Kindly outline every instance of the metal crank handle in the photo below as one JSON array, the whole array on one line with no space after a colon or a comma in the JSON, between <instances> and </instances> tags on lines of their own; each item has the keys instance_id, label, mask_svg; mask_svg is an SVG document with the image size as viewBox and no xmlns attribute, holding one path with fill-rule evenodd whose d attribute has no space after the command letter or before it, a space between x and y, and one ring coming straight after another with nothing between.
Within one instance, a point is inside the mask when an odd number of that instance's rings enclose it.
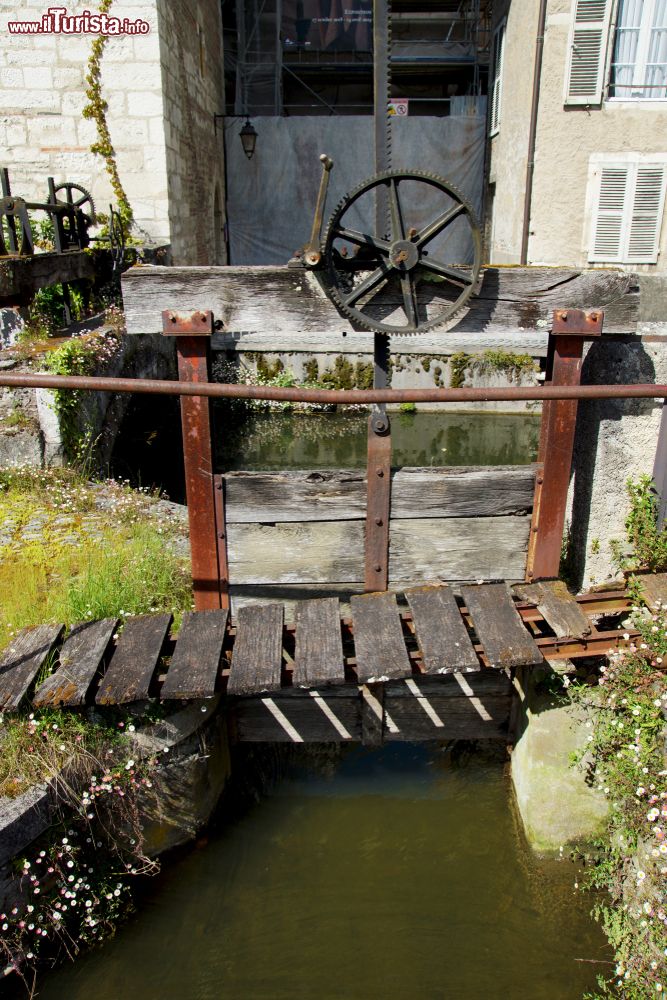
<instances>
[{"instance_id":1,"label":"metal crank handle","mask_svg":"<svg viewBox=\"0 0 667 1000\"><path fill-rule=\"evenodd\" d=\"M311 234L309 242L304 249L304 261L307 267L316 267L321 261L321 251L320 247L322 223L330 173L334 165L333 160L326 154L320 154L320 161L323 167Z\"/></svg>"}]
</instances>

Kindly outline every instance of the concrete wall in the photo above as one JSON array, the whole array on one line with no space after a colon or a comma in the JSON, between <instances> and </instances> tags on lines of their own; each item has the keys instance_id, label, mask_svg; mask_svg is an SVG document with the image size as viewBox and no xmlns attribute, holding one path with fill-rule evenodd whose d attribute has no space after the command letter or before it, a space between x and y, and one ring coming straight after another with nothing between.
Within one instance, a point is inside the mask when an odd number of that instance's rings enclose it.
<instances>
[{"instance_id":1,"label":"concrete wall","mask_svg":"<svg viewBox=\"0 0 667 1000\"><path fill-rule=\"evenodd\" d=\"M221 8L216 0L157 0L160 56L165 116L164 128L169 201L168 214L174 264L227 264L223 229L225 196L224 156L221 122L215 129L214 114L224 112L224 92Z\"/></svg>"},{"instance_id":2,"label":"concrete wall","mask_svg":"<svg viewBox=\"0 0 667 1000\"><path fill-rule=\"evenodd\" d=\"M664 153L667 128L667 102L637 101L603 101L601 106L564 107L563 99L569 51L568 46L573 7L572 0L548 0L540 94L528 263L586 266L591 215L586 200L590 154L632 152L643 154ZM496 186L491 227L493 235L489 258L496 263L518 263L520 258L522 215L538 5L537 0L510 0L508 15L503 80L500 132L490 143L490 179ZM663 220L659 264L631 266L633 270L666 270L667 226ZM498 24L505 8L501 6L494 16Z\"/></svg>"},{"instance_id":3,"label":"concrete wall","mask_svg":"<svg viewBox=\"0 0 667 1000\"><path fill-rule=\"evenodd\" d=\"M218 1L114 0L110 14L131 20L142 19L151 25L148 34L109 37L102 59L102 93L109 106L107 118L121 180L134 211L139 239L173 243L174 263L224 263L221 211L214 227L216 197L224 212L224 177L222 140L215 134L213 114L223 110L222 33ZM110 202L116 203L102 159L89 151L97 136L94 122L84 119L87 64L94 35L74 34L8 35L8 20L39 20L49 6L38 0L0 0L0 164L10 167L13 192L31 200L47 199L47 177L76 182L90 191L99 210L106 211ZM79 14L91 4L68 4L68 14Z\"/></svg>"}]
</instances>

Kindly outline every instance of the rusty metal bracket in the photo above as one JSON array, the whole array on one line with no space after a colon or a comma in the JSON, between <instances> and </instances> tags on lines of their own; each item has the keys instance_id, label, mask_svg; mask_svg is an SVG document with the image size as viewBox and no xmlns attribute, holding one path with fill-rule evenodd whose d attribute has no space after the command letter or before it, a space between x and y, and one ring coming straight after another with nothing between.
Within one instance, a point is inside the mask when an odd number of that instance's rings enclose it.
<instances>
[{"instance_id":1,"label":"rusty metal bracket","mask_svg":"<svg viewBox=\"0 0 667 1000\"><path fill-rule=\"evenodd\" d=\"M388 586L389 528L391 496L391 437L388 426L385 433L378 433L374 430L373 415L368 421L367 482L367 498L365 540L365 592L386 591Z\"/></svg>"},{"instance_id":2,"label":"rusty metal bracket","mask_svg":"<svg viewBox=\"0 0 667 1000\"><path fill-rule=\"evenodd\" d=\"M580 337L584 339L602 337L604 314L602 310L563 309L565 310L554 310L551 334L555 336L563 335Z\"/></svg>"},{"instance_id":3,"label":"rusty metal bracket","mask_svg":"<svg viewBox=\"0 0 667 1000\"><path fill-rule=\"evenodd\" d=\"M187 337L200 336L212 336L213 330L213 315L211 311L194 311L190 313L180 313L170 310L162 310L162 316L163 328L161 333L165 336L183 336Z\"/></svg>"}]
</instances>

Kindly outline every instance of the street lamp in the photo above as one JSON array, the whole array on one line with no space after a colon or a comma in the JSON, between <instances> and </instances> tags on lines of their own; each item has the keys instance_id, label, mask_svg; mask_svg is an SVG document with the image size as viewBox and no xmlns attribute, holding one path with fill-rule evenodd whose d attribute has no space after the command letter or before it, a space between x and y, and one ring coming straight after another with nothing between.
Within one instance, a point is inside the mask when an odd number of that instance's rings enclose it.
<instances>
[{"instance_id":1,"label":"street lamp","mask_svg":"<svg viewBox=\"0 0 667 1000\"><path fill-rule=\"evenodd\" d=\"M254 154L258 134L248 117L239 134L245 155L250 160Z\"/></svg>"}]
</instances>

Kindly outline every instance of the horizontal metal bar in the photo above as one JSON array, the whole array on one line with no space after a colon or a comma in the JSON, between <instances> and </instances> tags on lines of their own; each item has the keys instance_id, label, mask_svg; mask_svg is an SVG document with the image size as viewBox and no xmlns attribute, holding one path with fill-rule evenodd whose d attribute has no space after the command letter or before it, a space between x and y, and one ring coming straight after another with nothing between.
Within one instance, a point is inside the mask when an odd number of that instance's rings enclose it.
<instances>
[{"instance_id":1,"label":"horizontal metal bar","mask_svg":"<svg viewBox=\"0 0 667 1000\"><path fill-rule=\"evenodd\" d=\"M52 375L44 373L32 374L10 374L2 372L0 376L0 386L136 393L163 395L198 396L217 398L240 398L295 402L338 404L399 403L408 401L446 403L496 401L537 401L557 399L667 398L667 384L570 386L457 388L428 388L345 390L295 388L215 383L189 383L167 380Z\"/></svg>"}]
</instances>

